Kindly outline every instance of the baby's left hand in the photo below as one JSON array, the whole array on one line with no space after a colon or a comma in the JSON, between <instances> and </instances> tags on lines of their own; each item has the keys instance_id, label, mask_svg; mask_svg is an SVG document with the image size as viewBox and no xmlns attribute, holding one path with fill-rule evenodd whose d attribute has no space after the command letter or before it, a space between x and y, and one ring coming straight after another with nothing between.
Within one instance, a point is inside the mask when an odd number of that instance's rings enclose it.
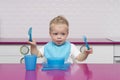
<instances>
[{"instance_id":1,"label":"baby's left hand","mask_svg":"<svg viewBox=\"0 0 120 80\"><path fill-rule=\"evenodd\" d=\"M93 48L88 49L90 50L86 49L85 48L85 53L90 54L94 53L93 52Z\"/></svg>"}]
</instances>

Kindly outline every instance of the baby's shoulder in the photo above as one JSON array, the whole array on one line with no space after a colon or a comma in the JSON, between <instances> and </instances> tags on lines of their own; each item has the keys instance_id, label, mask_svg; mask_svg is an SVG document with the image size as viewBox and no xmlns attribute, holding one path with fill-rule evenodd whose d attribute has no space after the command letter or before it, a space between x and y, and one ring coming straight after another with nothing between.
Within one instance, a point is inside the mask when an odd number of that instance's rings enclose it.
<instances>
[{"instance_id":1,"label":"baby's shoulder","mask_svg":"<svg viewBox=\"0 0 120 80\"><path fill-rule=\"evenodd\" d=\"M72 43L69 44L74 47L76 46L76 45Z\"/></svg>"}]
</instances>

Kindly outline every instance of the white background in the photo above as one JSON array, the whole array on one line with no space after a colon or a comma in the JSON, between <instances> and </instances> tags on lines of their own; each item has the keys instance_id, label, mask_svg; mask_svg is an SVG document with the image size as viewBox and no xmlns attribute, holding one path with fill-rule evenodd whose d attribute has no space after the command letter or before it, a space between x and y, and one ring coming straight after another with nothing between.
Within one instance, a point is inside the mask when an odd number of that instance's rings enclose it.
<instances>
[{"instance_id":1,"label":"white background","mask_svg":"<svg viewBox=\"0 0 120 80\"><path fill-rule=\"evenodd\" d=\"M48 32L49 24L50 20L55 17L59 15L63 15L64 16L68 19L70 26L70 33L69 37L76 38L80 38L83 36L81 35L86 35L91 38L97 38L116 37L120 37L120 0L0 0L0 38L27 38L27 32L30 26L31 27L33 28L33 37L36 38L44 38L49 37L49 30Z\"/></svg>"}]
</instances>

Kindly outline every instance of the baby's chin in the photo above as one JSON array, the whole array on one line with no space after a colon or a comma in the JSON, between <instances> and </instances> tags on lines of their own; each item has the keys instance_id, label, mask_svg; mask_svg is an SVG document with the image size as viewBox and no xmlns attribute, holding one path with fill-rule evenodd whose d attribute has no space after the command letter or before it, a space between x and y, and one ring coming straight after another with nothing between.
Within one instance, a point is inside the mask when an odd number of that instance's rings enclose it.
<instances>
[{"instance_id":1,"label":"baby's chin","mask_svg":"<svg viewBox=\"0 0 120 80\"><path fill-rule=\"evenodd\" d=\"M55 44L59 46L63 44L63 42L61 43L57 43Z\"/></svg>"},{"instance_id":2,"label":"baby's chin","mask_svg":"<svg viewBox=\"0 0 120 80\"><path fill-rule=\"evenodd\" d=\"M59 46L63 44L61 43L56 43L56 45L60 45Z\"/></svg>"}]
</instances>

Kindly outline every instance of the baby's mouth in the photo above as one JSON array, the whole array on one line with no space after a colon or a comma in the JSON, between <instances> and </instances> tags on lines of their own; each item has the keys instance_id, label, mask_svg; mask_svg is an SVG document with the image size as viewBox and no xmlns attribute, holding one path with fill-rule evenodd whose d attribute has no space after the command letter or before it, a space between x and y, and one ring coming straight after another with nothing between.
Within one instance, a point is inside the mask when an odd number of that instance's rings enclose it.
<instances>
[{"instance_id":1,"label":"baby's mouth","mask_svg":"<svg viewBox=\"0 0 120 80\"><path fill-rule=\"evenodd\" d=\"M61 43L63 41L57 41L57 43Z\"/></svg>"}]
</instances>

